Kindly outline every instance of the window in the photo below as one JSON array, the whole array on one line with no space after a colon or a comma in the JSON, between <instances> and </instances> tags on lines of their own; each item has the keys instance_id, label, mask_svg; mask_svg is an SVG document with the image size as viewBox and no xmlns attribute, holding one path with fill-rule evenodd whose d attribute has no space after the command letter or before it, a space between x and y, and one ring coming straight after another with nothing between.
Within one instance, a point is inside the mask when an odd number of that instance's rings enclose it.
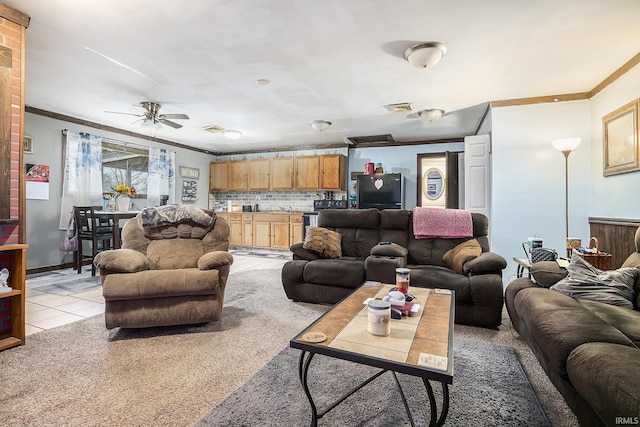
<instances>
[{"instance_id":1,"label":"window","mask_svg":"<svg viewBox=\"0 0 640 427\"><path fill-rule=\"evenodd\" d=\"M102 146L102 180L103 190L105 194L110 194L115 187L121 183L130 186L134 186L138 193L138 198L146 198L148 191L148 151L118 144L108 143L103 141Z\"/></svg>"}]
</instances>

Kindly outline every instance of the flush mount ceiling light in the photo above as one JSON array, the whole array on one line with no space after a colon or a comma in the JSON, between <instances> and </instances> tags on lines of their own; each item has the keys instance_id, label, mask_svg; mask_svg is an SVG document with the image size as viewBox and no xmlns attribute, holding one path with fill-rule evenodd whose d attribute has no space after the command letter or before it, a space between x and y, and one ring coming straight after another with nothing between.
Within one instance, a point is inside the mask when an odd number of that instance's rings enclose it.
<instances>
[{"instance_id":1,"label":"flush mount ceiling light","mask_svg":"<svg viewBox=\"0 0 640 427\"><path fill-rule=\"evenodd\" d=\"M234 130L224 130L223 133L226 138L234 140L239 138L242 134L240 131Z\"/></svg>"},{"instance_id":2,"label":"flush mount ceiling light","mask_svg":"<svg viewBox=\"0 0 640 427\"><path fill-rule=\"evenodd\" d=\"M445 54L447 50L445 45L439 42L426 42L411 47L405 50L403 55L406 60L412 65L419 68L428 68L437 64Z\"/></svg>"},{"instance_id":3,"label":"flush mount ceiling light","mask_svg":"<svg viewBox=\"0 0 640 427\"><path fill-rule=\"evenodd\" d=\"M310 122L311 127L315 130L319 132L321 132L327 129L333 124L329 121L323 120L314 120Z\"/></svg>"},{"instance_id":4,"label":"flush mount ceiling light","mask_svg":"<svg viewBox=\"0 0 640 427\"><path fill-rule=\"evenodd\" d=\"M444 112L444 110L440 109L426 109L419 112L418 113L419 117L423 120L430 122L433 122L438 120L443 116Z\"/></svg>"}]
</instances>

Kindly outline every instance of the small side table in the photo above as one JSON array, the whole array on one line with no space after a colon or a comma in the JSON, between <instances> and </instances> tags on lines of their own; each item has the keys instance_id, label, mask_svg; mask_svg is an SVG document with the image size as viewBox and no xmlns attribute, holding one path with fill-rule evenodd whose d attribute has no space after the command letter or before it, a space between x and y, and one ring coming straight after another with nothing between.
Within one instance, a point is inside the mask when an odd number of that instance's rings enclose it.
<instances>
[{"instance_id":1,"label":"small side table","mask_svg":"<svg viewBox=\"0 0 640 427\"><path fill-rule=\"evenodd\" d=\"M527 271L527 278L529 275L529 270L531 266L531 264L527 257L513 257L513 261L517 264L517 277L519 278L523 277L525 270Z\"/></svg>"}]
</instances>

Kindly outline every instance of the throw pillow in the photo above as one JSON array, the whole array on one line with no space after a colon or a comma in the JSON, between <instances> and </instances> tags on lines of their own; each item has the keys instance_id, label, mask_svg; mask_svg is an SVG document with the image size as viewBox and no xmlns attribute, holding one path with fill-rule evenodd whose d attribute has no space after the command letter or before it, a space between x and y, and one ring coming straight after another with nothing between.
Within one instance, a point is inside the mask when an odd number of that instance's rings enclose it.
<instances>
[{"instance_id":1,"label":"throw pillow","mask_svg":"<svg viewBox=\"0 0 640 427\"><path fill-rule=\"evenodd\" d=\"M445 253L442 260L454 271L460 274L464 274L463 267L465 263L478 257L482 252L482 248L476 239L471 239L459 244Z\"/></svg>"},{"instance_id":2,"label":"throw pillow","mask_svg":"<svg viewBox=\"0 0 640 427\"><path fill-rule=\"evenodd\" d=\"M577 255L573 255L567 268L568 276L549 288L574 298L581 298L593 300L604 303L633 309L634 290L633 286L638 272L636 268L625 267L614 270L600 270L593 266Z\"/></svg>"},{"instance_id":3,"label":"throw pillow","mask_svg":"<svg viewBox=\"0 0 640 427\"><path fill-rule=\"evenodd\" d=\"M337 232L321 227L308 226L306 230L305 240L303 244L303 248L316 252L326 258L339 258L342 256L341 249L341 234Z\"/></svg>"}]
</instances>

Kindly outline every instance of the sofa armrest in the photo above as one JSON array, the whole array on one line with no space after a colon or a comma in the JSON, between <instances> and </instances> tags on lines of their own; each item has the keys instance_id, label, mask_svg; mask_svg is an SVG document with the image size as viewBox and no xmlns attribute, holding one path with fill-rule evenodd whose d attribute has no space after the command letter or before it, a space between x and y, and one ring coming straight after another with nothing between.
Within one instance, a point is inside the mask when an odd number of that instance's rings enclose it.
<instances>
[{"instance_id":1,"label":"sofa armrest","mask_svg":"<svg viewBox=\"0 0 640 427\"><path fill-rule=\"evenodd\" d=\"M231 265L233 262L233 258L231 254L225 251L212 251L202 255L199 259L197 265L200 270L209 270L216 269L224 265Z\"/></svg>"},{"instance_id":2,"label":"sofa armrest","mask_svg":"<svg viewBox=\"0 0 640 427\"><path fill-rule=\"evenodd\" d=\"M103 251L97 254L94 259L94 265L101 270L101 275L105 269L107 272L118 273L133 273L150 269L149 268L149 262L147 258L143 253L130 249L116 249Z\"/></svg>"},{"instance_id":3,"label":"sofa armrest","mask_svg":"<svg viewBox=\"0 0 640 427\"><path fill-rule=\"evenodd\" d=\"M378 244L371 249L370 254L375 255L393 257L407 257L408 249L402 246L395 243L391 243L387 244Z\"/></svg>"},{"instance_id":4,"label":"sofa armrest","mask_svg":"<svg viewBox=\"0 0 640 427\"><path fill-rule=\"evenodd\" d=\"M303 248L303 242L299 242L291 245L290 249L293 254L293 259L296 260L309 260L309 261L313 260L322 259L322 258L317 252L306 249Z\"/></svg>"},{"instance_id":5,"label":"sofa armrest","mask_svg":"<svg viewBox=\"0 0 640 427\"><path fill-rule=\"evenodd\" d=\"M533 263L529 270L529 275L532 279L533 282L540 286L548 288L552 286L562 279L566 277L568 273L566 269L560 267L556 261L540 261L542 262Z\"/></svg>"},{"instance_id":6,"label":"sofa armrest","mask_svg":"<svg viewBox=\"0 0 640 427\"><path fill-rule=\"evenodd\" d=\"M473 275L495 273L501 274L502 270L506 268L507 264L506 260L501 256L495 253L489 252L483 252L476 258L466 262L463 266L463 272L467 275Z\"/></svg>"},{"instance_id":7,"label":"sofa armrest","mask_svg":"<svg viewBox=\"0 0 640 427\"><path fill-rule=\"evenodd\" d=\"M396 273L395 269L401 267L406 267L407 263L407 256L399 257L375 255L371 255L365 259L365 264L366 280L378 281L378 282L396 284Z\"/></svg>"}]
</instances>

